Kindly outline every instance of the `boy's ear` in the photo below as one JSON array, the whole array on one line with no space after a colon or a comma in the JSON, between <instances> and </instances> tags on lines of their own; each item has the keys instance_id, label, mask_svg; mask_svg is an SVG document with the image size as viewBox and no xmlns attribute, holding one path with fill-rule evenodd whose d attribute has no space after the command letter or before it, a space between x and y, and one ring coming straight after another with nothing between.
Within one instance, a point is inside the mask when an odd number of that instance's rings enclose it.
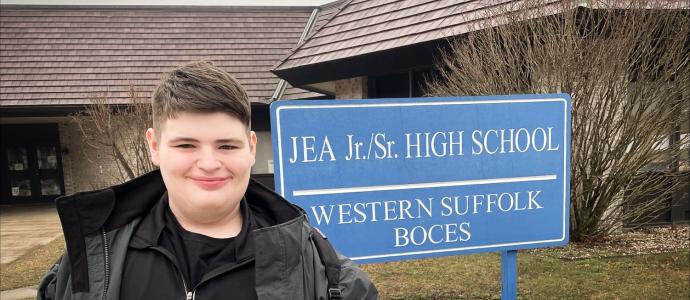
<instances>
[{"instance_id":1,"label":"boy's ear","mask_svg":"<svg viewBox=\"0 0 690 300\"><path fill-rule=\"evenodd\" d=\"M148 128L146 132L146 137L149 148L150 155L151 161L152 161L154 165L159 166L159 144L156 138L156 136L155 132L153 128Z\"/></svg>"},{"instance_id":2,"label":"boy's ear","mask_svg":"<svg viewBox=\"0 0 690 300\"><path fill-rule=\"evenodd\" d=\"M257 136L255 132L254 131L250 131L249 136L249 144L251 155L251 161L252 159L251 165L254 166L255 162L256 150L257 140Z\"/></svg>"}]
</instances>

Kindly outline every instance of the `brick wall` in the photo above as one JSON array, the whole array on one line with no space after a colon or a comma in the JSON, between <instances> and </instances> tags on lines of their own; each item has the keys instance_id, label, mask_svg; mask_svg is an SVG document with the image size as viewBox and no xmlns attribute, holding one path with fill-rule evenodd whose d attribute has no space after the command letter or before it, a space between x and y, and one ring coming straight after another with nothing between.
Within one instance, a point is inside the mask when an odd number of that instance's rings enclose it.
<instances>
[{"instance_id":1,"label":"brick wall","mask_svg":"<svg viewBox=\"0 0 690 300\"><path fill-rule=\"evenodd\" d=\"M62 154L63 174L65 189L65 194L69 195L76 192L73 173L72 170L72 158L74 155L74 150L72 146L73 144L72 140L75 133L73 130L70 130L68 122L62 122L58 124L59 136L60 142L60 146L63 152Z\"/></svg>"},{"instance_id":2,"label":"brick wall","mask_svg":"<svg viewBox=\"0 0 690 300\"><path fill-rule=\"evenodd\" d=\"M114 175L118 168L117 164L107 156L105 151L100 150L84 145L81 132L75 121L66 121L59 123L60 144L63 150L62 159L66 194L71 194L77 192L97 189L117 183L118 181Z\"/></svg>"},{"instance_id":3,"label":"brick wall","mask_svg":"<svg viewBox=\"0 0 690 300\"><path fill-rule=\"evenodd\" d=\"M338 80L335 83L335 94L336 99L364 99L368 97L367 82L367 77L355 77L346 79Z\"/></svg>"}]
</instances>

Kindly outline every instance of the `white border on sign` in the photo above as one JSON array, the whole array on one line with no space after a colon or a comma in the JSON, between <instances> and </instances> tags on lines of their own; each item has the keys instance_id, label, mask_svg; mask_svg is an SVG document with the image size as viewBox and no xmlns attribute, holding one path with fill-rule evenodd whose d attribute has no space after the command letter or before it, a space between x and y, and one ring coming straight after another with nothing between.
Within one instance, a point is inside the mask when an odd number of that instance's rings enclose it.
<instances>
[{"instance_id":1,"label":"white border on sign","mask_svg":"<svg viewBox=\"0 0 690 300\"><path fill-rule=\"evenodd\" d=\"M285 197L281 131L280 114L281 110L288 109L320 109L343 108L382 107L401 107L424 106L457 105L492 104L532 103L547 102L560 102L564 103L563 110L564 131L563 136L563 145L568 145L567 119L568 120L567 110L568 106L565 98L545 98L541 99L526 99L492 100L452 101L422 102L378 103L348 104L337 104L281 106L276 109L276 122L280 178L280 192L281 196ZM566 215L567 211L566 200L568 195L566 189L568 182L566 182L567 174L567 152L564 147L563 156L563 217L562 236L558 239L532 241L513 243L497 244L441 249L374 255L355 257L351 257L352 260L372 259L405 256L418 255L480 249L548 243L563 241L566 235ZM539 180L556 179L549 177L556 175L532 176L541 178ZM351 187L343 189L351 189L355 191L364 188L371 188L369 187ZM497 180L495 179L481 179L484 180ZM323 189L328 192L332 189ZM514 177L517 178L526 178L524 177Z\"/></svg>"}]
</instances>

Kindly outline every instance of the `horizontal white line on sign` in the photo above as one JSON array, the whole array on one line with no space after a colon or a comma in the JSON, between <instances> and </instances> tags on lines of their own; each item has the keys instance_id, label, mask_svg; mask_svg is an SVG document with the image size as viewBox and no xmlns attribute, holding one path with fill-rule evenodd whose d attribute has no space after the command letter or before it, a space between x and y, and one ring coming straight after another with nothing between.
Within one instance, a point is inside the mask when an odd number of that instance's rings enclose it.
<instances>
[{"instance_id":1,"label":"horizontal white line on sign","mask_svg":"<svg viewBox=\"0 0 690 300\"><path fill-rule=\"evenodd\" d=\"M427 188L449 187L456 186L480 185L506 183L520 182L539 181L554 180L558 177L555 175L545 175L541 176L533 176L515 177L501 178L483 179L454 181L438 182L422 183L408 184L388 185L353 187L341 188L319 189L297 190L293 191L293 196L307 196L318 195L337 194L352 193L367 192L384 191L401 190Z\"/></svg>"}]
</instances>

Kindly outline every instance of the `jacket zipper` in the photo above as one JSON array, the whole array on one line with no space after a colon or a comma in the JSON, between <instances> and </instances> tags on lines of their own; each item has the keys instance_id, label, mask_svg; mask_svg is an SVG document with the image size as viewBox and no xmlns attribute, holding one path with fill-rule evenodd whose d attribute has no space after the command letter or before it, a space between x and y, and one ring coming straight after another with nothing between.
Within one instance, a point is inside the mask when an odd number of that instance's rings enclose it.
<instances>
[{"instance_id":1,"label":"jacket zipper","mask_svg":"<svg viewBox=\"0 0 690 300\"><path fill-rule=\"evenodd\" d=\"M195 300L196 292L196 288L190 291L187 286L183 275L176 263L176 262L173 258L172 254L170 254L165 250L158 247L150 247L148 248L157 251L165 256L172 261L175 268L182 281L186 300ZM220 274L222 274L236 268L244 265L252 261L252 259L246 259L239 262L230 268L220 273L215 275L208 278L203 278L196 286L200 285L206 281L211 279Z\"/></svg>"},{"instance_id":2,"label":"jacket zipper","mask_svg":"<svg viewBox=\"0 0 690 300\"><path fill-rule=\"evenodd\" d=\"M182 280L183 285L185 294L186 296L186 300L194 300L195 296L195 290L193 291L188 291L188 290L184 277L178 269L178 274L179 274Z\"/></svg>"},{"instance_id":3,"label":"jacket zipper","mask_svg":"<svg viewBox=\"0 0 690 300\"><path fill-rule=\"evenodd\" d=\"M107 291L109 283L109 252L106 232L104 228L101 228L104 254L105 274L104 287L103 291L102 298L104 300L106 299Z\"/></svg>"},{"instance_id":4,"label":"jacket zipper","mask_svg":"<svg viewBox=\"0 0 690 300\"><path fill-rule=\"evenodd\" d=\"M181 278L186 296L186 300L195 300L196 292L196 288L195 288L191 291L188 290L184 277L178 269L177 271ZM250 259L246 259L248 260L241 261L237 264L233 266L229 269L221 273L220 274L224 273L233 269L241 266L247 263L253 261ZM214 275L214 276L207 278L201 280L197 285L197 287L203 283L207 280L209 280L218 275Z\"/></svg>"},{"instance_id":5,"label":"jacket zipper","mask_svg":"<svg viewBox=\"0 0 690 300\"><path fill-rule=\"evenodd\" d=\"M180 278L182 282L186 300L194 300L196 291L195 290L189 291L185 281L184 276L180 270L175 259L174 258L168 251L159 247L153 246L148 247L148 248L158 252L160 253L167 258L172 262L175 270L180 277Z\"/></svg>"}]
</instances>

